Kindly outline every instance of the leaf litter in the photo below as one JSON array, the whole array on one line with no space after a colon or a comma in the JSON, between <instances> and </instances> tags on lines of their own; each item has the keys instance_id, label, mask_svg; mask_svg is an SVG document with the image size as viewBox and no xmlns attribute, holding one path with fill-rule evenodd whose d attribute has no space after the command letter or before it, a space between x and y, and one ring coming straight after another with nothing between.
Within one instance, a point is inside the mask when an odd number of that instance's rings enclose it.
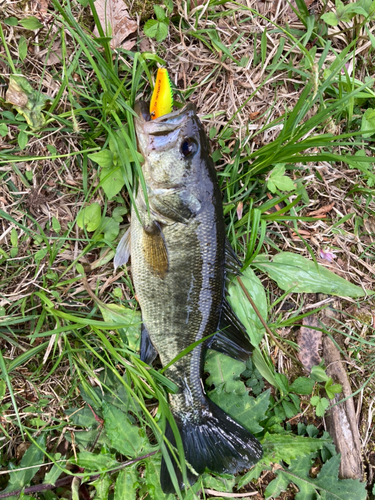
<instances>
[{"instance_id":1,"label":"leaf litter","mask_svg":"<svg viewBox=\"0 0 375 500\"><path fill-rule=\"evenodd\" d=\"M310 371L313 366L319 365L321 361L322 337L321 325L316 316L308 316L302 319L302 325L297 336L297 342L300 348L298 355L298 357L306 370ZM315 328L320 328L319 330Z\"/></svg>"},{"instance_id":2,"label":"leaf litter","mask_svg":"<svg viewBox=\"0 0 375 500\"><path fill-rule=\"evenodd\" d=\"M137 40L125 40L138 29L137 22L130 17L126 4L123 0L97 0L94 5L97 13L105 36L112 38L110 44L111 48L115 49L120 47L129 51L135 44ZM97 26L93 32L94 36L99 37L99 32Z\"/></svg>"}]
</instances>

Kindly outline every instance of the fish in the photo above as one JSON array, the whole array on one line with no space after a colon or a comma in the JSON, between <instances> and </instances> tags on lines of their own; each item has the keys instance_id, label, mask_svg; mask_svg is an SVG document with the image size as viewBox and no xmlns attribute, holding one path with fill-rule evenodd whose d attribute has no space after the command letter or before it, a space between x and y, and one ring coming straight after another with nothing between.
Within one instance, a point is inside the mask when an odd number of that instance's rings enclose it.
<instances>
[{"instance_id":1,"label":"fish","mask_svg":"<svg viewBox=\"0 0 375 500\"><path fill-rule=\"evenodd\" d=\"M190 102L182 109L151 119L148 102L138 101L135 106L135 127L139 151L144 159L142 171L147 189L147 202L143 188L139 187L132 210L130 228L119 243L114 260L115 267L126 263L130 254L133 281L142 316L140 357L150 365L158 354L163 368L190 345L210 336L168 367L164 374L178 386L178 393L169 395L169 404L180 434L187 463L187 479L192 485L206 469L212 472L233 474L253 466L262 457L262 446L250 432L228 415L207 397L202 380L206 349L213 349L240 360L246 360L251 355L252 346L243 326L231 308L225 296L228 273L240 274L239 262L226 237L221 194L214 165L209 153L209 142L194 105ZM176 493L164 457L160 474L161 487L165 493ZM175 460L171 458L180 488L185 488L181 472ZM175 446L175 439L168 421L165 436Z\"/></svg>"}]
</instances>

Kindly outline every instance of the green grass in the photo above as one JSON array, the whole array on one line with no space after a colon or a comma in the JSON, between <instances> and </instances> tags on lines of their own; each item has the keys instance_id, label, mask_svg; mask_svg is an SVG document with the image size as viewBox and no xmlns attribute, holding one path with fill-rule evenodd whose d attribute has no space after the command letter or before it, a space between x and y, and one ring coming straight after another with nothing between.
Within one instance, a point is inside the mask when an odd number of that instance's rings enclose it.
<instances>
[{"instance_id":1,"label":"green grass","mask_svg":"<svg viewBox=\"0 0 375 500\"><path fill-rule=\"evenodd\" d=\"M253 470L237 477L204 474L192 488L178 494L179 498L207 498L204 489L227 493L257 490L266 497L281 488L281 473L259 482L262 471L271 471L271 462L279 462L287 479L297 460L302 460L307 474L313 461L321 468L337 460L330 438L319 429L321 409L311 404L312 397L330 400L328 376L304 373L296 359L298 351L295 335L305 317L322 311L314 294L327 293L320 283L312 286L302 268L299 290L285 269L285 282L275 275L281 251L302 255L315 263L312 273L318 283L322 272L318 265L319 246L329 244L342 253L348 247L352 282L370 288L374 249L373 236L367 228L374 215L373 119L363 118L374 107L373 74L356 66L367 66L373 57L372 46L359 58L356 52L360 35L371 42L372 18L349 17L354 30L343 32L347 38L345 46L330 34L324 16L310 14L303 1L296 1L300 29L279 25L253 9L220 1L211 1L204 14L188 2L185 12L173 10L167 41L154 44L151 51L112 50L98 19L93 1L89 0L92 15L75 2L53 0L50 10L52 31L47 25L38 31L38 40L29 40L27 58L20 60L18 43L22 33L37 34L14 26L15 37L10 40L8 19L13 13L6 10L0 16L0 35L5 52L0 53L4 74L23 75L26 81L2 75L0 83L18 82L29 101L40 106L34 116L25 108L16 110L0 92L0 134L3 138L0 157L0 430L1 488L10 493L33 484L26 498L60 499L71 490L75 499L79 495L75 478L47 491L36 491L41 482L54 483L64 473L85 482L82 495L99 497L163 499L158 478L162 452L172 470L164 434L167 419L176 433L177 448L172 451L186 471L182 445L167 402L167 393L176 389L157 366L151 368L139 360L140 317L131 278L125 268L113 275L112 261L116 245L127 226L136 188L146 189L137 150L132 108L137 98L150 98L156 67L183 56L178 29L206 62L203 68L190 60L189 83L175 94L179 103L195 99L201 106L213 147L223 199L228 238L243 262L245 286L267 326L266 330L236 282L229 287L234 305L256 348L253 360L246 364L210 353L206 365L208 393L264 443L265 459ZM362 372L350 371L354 393L364 389L364 418L370 404L373 366L373 328L365 311L371 311L373 300L360 294L360 287L346 292L350 302L340 299L341 318L321 329L337 341L344 357L360 366ZM203 92L211 85L225 92L230 85L226 70L239 81L255 70L263 75L255 90L237 85L237 107L226 113L204 104ZM37 60L30 48L48 48L54 39L61 42L61 62L50 68L45 60ZM330 212L318 220L307 213L331 199L348 199L348 213ZM263 92L272 99L249 121L249 107ZM294 101L290 101L278 92L286 78L293 81ZM324 493L324 488L337 488L327 483L311 482L304 494ZM50 92L45 82L49 75L58 85L50 100L45 100L37 91ZM235 18L239 31L228 34L219 22L232 23ZM353 481L350 486L358 498L364 498L364 487ZM23 18L22 5L17 5L18 22ZM49 462L46 469L25 468ZM290 257L285 265L297 266L297 261ZM101 38L92 38L94 23ZM241 219L237 214L238 203L243 203ZM262 34L254 28L253 20L263 28ZM352 75L344 65L353 62ZM321 173L330 166L336 174ZM302 389L293 383L301 376ZM299 231L308 228L312 238Z\"/></svg>"}]
</instances>

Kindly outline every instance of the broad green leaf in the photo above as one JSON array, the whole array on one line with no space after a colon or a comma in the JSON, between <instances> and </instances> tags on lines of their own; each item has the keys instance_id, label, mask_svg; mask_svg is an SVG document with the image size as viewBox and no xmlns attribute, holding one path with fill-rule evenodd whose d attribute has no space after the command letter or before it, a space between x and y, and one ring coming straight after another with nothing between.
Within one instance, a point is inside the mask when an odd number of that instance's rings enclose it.
<instances>
[{"instance_id":1,"label":"broad green leaf","mask_svg":"<svg viewBox=\"0 0 375 500\"><path fill-rule=\"evenodd\" d=\"M263 448L263 456L262 461L266 464L277 463L282 461L288 464L290 464L292 460L308 455L321 449L326 445L332 443L331 439L314 438L285 433L281 434L274 434L266 433L264 437L261 441Z\"/></svg>"},{"instance_id":2,"label":"broad green leaf","mask_svg":"<svg viewBox=\"0 0 375 500\"><path fill-rule=\"evenodd\" d=\"M18 245L18 234L16 229L14 228L12 228L11 234L10 236L11 244L13 247L17 247Z\"/></svg>"},{"instance_id":3,"label":"broad green leaf","mask_svg":"<svg viewBox=\"0 0 375 500\"><path fill-rule=\"evenodd\" d=\"M307 456L293 461L288 469L275 471L277 478L268 485L264 495L266 499L271 497L278 498L283 490L285 492L290 482L292 482L300 489L296 496L296 500L314 500L318 495L326 500L366 500L367 496L366 483L351 479L339 480L338 475L340 460L340 455L335 455L328 461L323 466L320 472L316 478L310 476L309 471L312 464L311 457Z\"/></svg>"},{"instance_id":4,"label":"broad green leaf","mask_svg":"<svg viewBox=\"0 0 375 500\"><path fill-rule=\"evenodd\" d=\"M144 461L145 468L143 480L148 497L151 500L171 500L175 498L175 495L165 494L163 492L160 485L160 474L161 458L159 454L156 454Z\"/></svg>"},{"instance_id":5,"label":"broad green leaf","mask_svg":"<svg viewBox=\"0 0 375 500\"><path fill-rule=\"evenodd\" d=\"M42 28L43 26L39 20L35 17L34 16L30 16L19 21L19 25L20 24L25 28L29 30L36 30Z\"/></svg>"},{"instance_id":6,"label":"broad green leaf","mask_svg":"<svg viewBox=\"0 0 375 500\"><path fill-rule=\"evenodd\" d=\"M79 386L82 398L99 413L100 417L102 414L102 406L103 400L116 406L121 410L125 412L130 411L137 411L137 403L130 397L125 385L110 369L105 369L99 374L98 383L99 387L93 387L83 381ZM126 377L125 373L122 378Z\"/></svg>"},{"instance_id":7,"label":"broad green leaf","mask_svg":"<svg viewBox=\"0 0 375 500\"><path fill-rule=\"evenodd\" d=\"M6 102L13 105L13 106L26 120L32 130L39 130L44 124L45 120L42 111L49 99L48 96L38 91L34 90L27 80L22 76L10 75L9 84L6 94Z\"/></svg>"},{"instance_id":8,"label":"broad green leaf","mask_svg":"<svg viewBox=\"0 0 375 500\"><path fill-rule=\"evenodd\" d=\"M114 220L113 218L105 217L102 222L102 224L99 230L104 232L104 238L109 241L112 241L118 236L119 232L119 223Z\"/></svg>"},{"instance_id":9,"label":"broad green leaf","mask_svg":"<svg viewBox=\"0 0 375 500\"><path fill-rule=\"evenodd\" d=\"M252 307L237 280L233 279L228 287L228 295L227 299L233 310L245 327L248 334L253 345L257 346L262 339L265 331L263 326L258 316ZM248 267L241 277L242 282L253 300L264 321L267 321L267 300L264 288L261 282L252 269Z\"/></svg>"},{"instance_id":10,"label":"broad green leaf","mask_svg":"<svg viewBox=\"0 0 375 500\"><path fill-rule=\"evenodd\" d=\"M56 147L50 144L46 144L47 151L48 150L51 154L51 156L55 156L57 154L57 150Z\"/></svg>"},{"instance_id":11,"label":"broad green leaf","mask_svg":"<svg viewBox=\"0 0 375 500\"><path fill-rule=\"evenodd\" d=\"M58 233L61 231L61 227L60 223L56 217L54 215L52 218L52 227L55 232Z\"/></svg>"},{"instance_id":12,"label":"broad green leaf","mask_svg":"<svg viewBox=\"0 0 375 500\"><path fill-rule=\"evenodd\" d=\"M1 137L5 137L8 133L8 128L6 124L4 123L0 123L0 135Z\"/></svg>"},{"instance_id":13,"label":"broad green leaf","mask_svg":"<svg viewBox=\"0 0 375 500\"><path fill-rule=\"evenodd\" d=\"M292 290L293 292L316 293L323 293L345 297L362 297L367 294L363 289L338 276L324 267L316 264L300 255L288 252L280 252L273 257L271 262L265 255L258 255L251 264L264 272L277 282L278 286L283 290ZM375 293L367 291L368 294Z\"/></svg>"},{"instance_id":14,"label":"broad green leaf","mask_svg":"<svg viewBox=\"0 0 375 500\"><path fill-rule=\"evenodd\" d=\"M274 375L277 383L277 387L278 387L282 395L285 395L289 393L289 383L287 378L284 374L280 373L275 373Z\"/></svg>"},{"instance_id":15,"label":"broad green leaf","mask_svg":"<svg viewBox=\"0 0 375 500\"><path fill-rule=\"evenodd\" d=\"M237 479L232 475L225 474L213 476L205 473L202 477L202 480L204 487L213 490L220 492L232 492L234 486Z\"/></svg>"},{"instance_id":16,"label":"broad green leaf","mask_svg":"<svg viewBox=\"0 0 375 500\"><path fill-rule=\"evenodd\" d=\"M137 468L138 463L134 466L130 466L120 471L115 484L114 500L136 500L137 496L136 491L139 486L139 480L140 482L139 474Z\"/></svg>"},{"instance_id":17,"label":"broad green leaf","mask_svg":"<svg viewBox=\"0 0 375 500\"><path fill-rule=\"evenodd\" d=\"M164 21L165 18L166 20L166 15L164 10L161 6L157 5L155 5L153 6L155 13L156 17L158 21Z\"/></svg>"},{"instance_id":18,"label":"broad green leaf","mask_svg":"<svg viewBox=\"0 0 375 500\"><path fill-rule=\"evenodd\" d=\"M240 378L241 373L247 368L243 361L235 360L217 351L209 350L206 357L205 364L205 370L211 374L207 379L207 385L213 385L218 386L225 383L229 391L235 391L240 395L247 392L246 388Z\"/></svg>"},{"instance_id":19,"label":"broad green leaf","mask_svg":"<svg viewBox=\"0 0 375 500\"><path fill-rule=\"evenodd\" d=\"M144 429L131 423L126 414L110 403L103 402L103 415L105 422L105 429L113 447L118 451L127 457L134 458L141 456L150 445L149 444Z\"/></svg>"},{"instance_id":20,"label":"broad green leaf","mask_svg":"<svg viewBox=\"0 0 375 500\"><path fill-rule=\"evenodd\" d=\"M119 206L115 208L112 213L112 217L115 221L120 223L123 221L123 217L122 216L126 214L128 211L126 207L122 206Z\"/></svg>"},{"instance_id":21,"label":"broad green leaf","mask_svg":"<svg viewBox=\"0 0 375 500\"><path fill-rule=\"evenodd\" d=\"M168 35L168 25L163 21L161 21L150 19L145 23L144 27L144 31L145 35L151 38L155 38L157 42L163 41Z\"/></svg>"},{"instance_id":22,"label":"broad green leaf","mask_svg":"<svg viewBox=\"0 0 375 500\"><path fill-rule=\"evenodd\" d=\"M28 135L22 130L21 130L18 135L17 140L19 146L21 150L24 150L28 142Z\"/></svg>"},{"instance_id":23,"label":"broad green leaf","mask_svg":"<svg viewBox=\"0 0 375 500\"><path fill-rule=\"evenodd\" d=\"M119 466L119 463L115 460L108 454L107 455L99 454L95 454L88 451L83 451L77 454L77 460L73 459L71 460L80 467L87 469L91 471L105 471L109 469L115 468Z\"/></svg>"},{"instance_id":24,"label":"broad green leaf","mask_svg":"<svg viewBox=\"0 0 375 500\"><path fill-rule=\"evenodd\" d=\"M340 16L340 22L348 22L356 15L362 15L366 17L367 13L361 6L357 5L357 1L356 3L346 5L340 13L339 18Z\"/></svg>"},{"instance_id":25,"label":"broad green leaf","mask_svg":"<svg viewBox=\"0 0 375 500\"><path fill-rule=\"evenodd\" d=\"M329 401L328 399L323 397L324 398L319 398L319 400L316 406L316 415L319 417L323 417L325 413L325 412L329 405Z\"/></svg>"},{"instance_id":26,"label":"broad green leaf","mask_svg":"<svg viewBox=\"0 0 375 500\"><path fill-rule=\"evenodd\" d=\"M322 367L318 365L315 365L311 367L311 372L310 376L312 380L319 382L325 382L329 380L329 378L325 371Z\"/></svg>"},{"instance_id":27,"label":"broad green leaf","mask_svg":"<svg viewBox=\"0 0 375 500\"><path fill-rule=\"evenodd\" d=\"M329 25L334 27L338 25L339 21L339 20L336 14L332 12L330 12L323 14L321 17L321 19Z\"/></svg>"},{"instance_id":28,"label":"broad green leaf","mask_svg":"<svg viewBox=\"0 0 375 500\"><path fill-rule=\"evenodd\" d=\"M215 389L208 392L210 399L223 409L228 414L251 432L255 434L262 431L263 428L257 423L264 419L269 403L270 390L266 391L256 398L250 397L245 385L240 379L240 375L245 369L245 364L215 351L209 351L206 357L205 370L211 374L206 381L208 385L215 385Z\"/></svg>"},{"instance_id":29,"label":"broad green leaf","mask_svg":"<svg viewBox=\"0 0 375 500\"><path fill-rule=\"evenodd\" d=\"M101 209L99 203L95 202L88 206L87 206L79 212L77 219L77 223L78 227L82 228L82 230L85 226L88 232L92 232L96 230L99 226L101 221Z\"/></svg>"},{"instance_id":30,"label":"broad green leaf","mask_svg":"<svg viewBox=\"0 0 375 500\"><path fill-rule=\"evenodd\" d=\"M296 406L294 404L289 401L285 400L282 401L282 406L285 412L286 418L289 419L293 418L293 417L299 413L299 406L297 409Z\"/></svg>"},{"instance_id":31,"label":"broad green leaf","mask_svg":"<svg viewBox=\"0 0 375 500\"><path fill-rule=\"evenodd\" d=\"M34 256L34 258L36 262L39 262L44 259L48 252L48 249L46 248L41 248Z\"/></svg>"},{"instance_id":32,"label":"broad green leaf","mask_svg":"<svg viewBox=\"0 0 375 500\"><path fill-rule=\"evenodd\" d=\"M253 468L242 476L237 476L237 489L241 488L246 485L251 481L254 479L257 480L264 471L268 470L272 470L271 466L269 466L265 465L265 464L262 459L261 459Z\"/></svg>"},{"instance_id":33,"label":"broad green leaf","mask_svg":"<svg viewBox=\"0 0 375 500\"><path fill-rule=\"evenodd\" d=\"M275 387L279 388L278 383L276 379L274 370L267 362L260 350L258 348L254 350L252 357L252 361L259 372L265 380Z\"/></svg>"},{"instance_id":34,"label":"broad green leaf","mask_svg":"<svg viewBox=\"0 0 375 500\"><path fill-rule=\"evenodd\" d=\"M35 440L37 444L32 444L26 451L18 467L10 472L10 479L6 488L0 492L3 494L12 492L20 489L29 484L32 479L43 464L44 458L43 450L45 450L45 438L46 434L44 432Z\"/></svg>"},{"instance_id":35,"label":"broad green leaf","mask_svg":"<svg viewBox=\"0 0 375 500\"><path fill-rule=\"evenodd\" d=\"M316 395L312 397L311 396L310 403L314 406L316 406L318 403L320 399L320 396Z\"/></svg>"},{"instance_id":36,"label":"broad green leaf","mask_svg":"<svg viewBox=\"0 0 375 500\"><path fill-rule=\"evenodd\" d=\"M341 384L334 384L332 379L331 376L327 382L326 381L325 388L326 392L329 399L333 399L335 396L335 394L338 394L342 392L342 388Z\"/></svg>"},{"instance_id":37,"label":"broad green leaf","mask_svg":"<svg viewBox=\"0 0 375 500\"><path fill-rule=\"evenodd\" d=\"M121 171L121 167L116 167L112 168L102 168L100 172L100 176L101 186L109 199L110 199L117 195L121 190L125 183Z\"/></svg>"},{"instance_id":38,"label":"broad green leaf","mask_svg":"<svg viewBox=\"0 0 375 500\"><path fill-rule=\"evenodd\" d=\"M27 41L25 37L23 36L21 36L18 43L18 48L19 56L22 62L26 58L27 54Z\"/></svg>"},{"instance_id":39,"label":"broad green leaf","mask_svg":"<svg viewBox=\"0 0 375 500\"><path fill-rule=\"evenodd\" d=\"M88 406L82 408L73 408L65 410L65 413L69 416L71 421L77 426L81 427L86 432L79 431L74 434L74 441L80 450L84 450L94 442L98 445L103 445L107 447L112 446L104 430L101 431L98 439L99 430L98 428L100 424L96 421L92 412ZM70 443L72 439L70 432L65 432L65 437Z\"/></svg>"},{"instance_id":40,"label":"broad green leaf","mask_svg":"<svg viewBox=\"0 0 375 500\"><path fill-rule=\"evenodd\" d=\"M309 378L305 377L299 377L291 384L290 389L290 391L300 395L307 395L311 394L315 384L313 380Z\"/></svg>"},{"instance_id":41,"label":"broad green leaf","mask_svg":"<svg viewBox=\"0 0 375 500\"><path fill-rule=\"evenodd\" d=\"M125 306L114 304L108 304L98 303L103 316L104 321L110 323L118 323L123 325L126 321L128 328L120 328L119 333L122 341L131 349L135 351L139 350L140 342L141 322L141 313L134 309L126 308Z\"/></svg>"},{"instance_id":42,"label":"broad green leaf","mask_svg":"<svg viewBox=\"0 0 375 500\"><path fill-rule=\"evenodd\" d=\"M217 128L213 126L213 127L210 128L209 133L209 137L211 140L216 136L217 132Z\"/></svg>"},{"instance_id":43,"label":"broad green leaf","mask_svg":"<svg viewBox=\"0 0 375 500\"><path fill-rule=\"evenodd\" d=\"M282 164L277 164L271 172L269 178L267 182L267 186L273 194L278 189L284 191L291 191L295 189L295 186L293 182L289 177L285 176L285 166Z\"/></svg>"},{"instance_id":44,"label":"broad green leaf","mask_svg":"<svg viewBox=\"0 0 375 500\"><path fill-rule=\"evenodd\" d=\"M61 468L65 468L65 462L59 462L60 468L58 465L54 464L51 468L49 472L45 475L43 482L43 484L55 484L55 483L60 476L61 476L62 472ZM57 453L53 456L56 461L60 460L61 456L61 453Z\"/></svg>"},{"instance_id":45,"label":"broad green leaf","mask_svg":"<svg viewBox=\"0 0 375 500\"><path fill-rule=\"evenodd\" d=\"M3 22L7 25L10 26L17 26L18 24L18 19L15 17L7 17L9 18L5 18Z\"/></svg>"},{"instance_id":46,"label":"broad green leaf","mask_svg":"<svg viewBox=\"0 0 375 500\"><path fill-rule=\"evenodd\" d=\"M112 481L109 475L105 474L104 474L94 481L93 480L90 484L94 486L96 491L96 493L93 499L94 500L108 500L109 496L109 489L112 483Z\"/></svg>"},{"instance_id":47,"label":"broad green leaf","mask_svg":"<svg viewBox=\"0 0 375 500\"><path fill-rule=\"evenodd\" d=\"M88 157L93 161L103 168L109 168L113 167L113 154L110 150L106 149L96 153L88 154Z\"/></svg>"},{"instance_id":48,"label":"broad green leaf","mask_svg":"<svg viewBox=\"0 0 375 500\"><path fill-rule=\"evenodd\" d=\"M263 470L267 470L271 464L284 462L290 464L292 460L299 459L324 448L326 446L332 444L332 440L328 435L328 438L317 438L298 436L289 433L275 434L266 433L261 442L263 449L263 456L256 466L239 479L237 487L240 488L247 484L253 479L257 479Z\"/></svg>"},{"instance_id":49,"label":"broad green leaf","mask_svg":"<svg viewBox=\"0 0 375 500\"><path fill-rule=\"evenodd\" d=\"M362 135L364 138L368 138L375 134L375 109L369 108L368 108L363 115L362 119L361 128Z\"/></svg>"}]
</instances>

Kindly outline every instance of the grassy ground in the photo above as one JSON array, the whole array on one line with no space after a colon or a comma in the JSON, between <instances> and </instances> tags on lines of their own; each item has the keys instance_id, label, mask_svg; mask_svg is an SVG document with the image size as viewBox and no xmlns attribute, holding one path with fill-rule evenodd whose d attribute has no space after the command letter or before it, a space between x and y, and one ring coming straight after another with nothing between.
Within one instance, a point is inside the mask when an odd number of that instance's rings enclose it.
<instances>
[{"instance_id":1,"label":"grassy ground","mask_svg":"<svg viewBox=\"0 0 375 500\"><path fill-rule=\"evenodd\" d=\"M24 498L164 498L158 482L163 430L168 413L165 389L174 390L157 365L151 371L137 357L141 321L131 279L131 266L113 271L113 257L117 242L129 224L131 199L141 173L131 112L136 98L149 99L158 64L168 65L177 103L194 102L209 136L222 190L228 237L244 265L246 287L268 326L267 332L236 283L230 291L259 354L245 366L210 353L206 365L207 391L262 441L266 459L257 469L236 477L204 475L193 489L180 495L190 498L350 498L367 498L358 482L345 483L342 494L336 478L339 460L325 431L324 408L335 400L326 372L309 375L298 363L298 334L308 315L318 319L316 329L333 338L345 362L353 393L368 495L373 491L375 454L373 438L374 366L373 299L364 290L373 291L375 226L373 150L375 126L374 7L371 2L281 1L203 2L168 2L157 10L158 28L143 24L154 15L151 2L129 2L129 11L136 24L129 31L125 46L114 48L88 3L43 1L3 3L0 18L0 399L0 496L31 486ZM306 263L289 254L309 260L313 264L308 276ZM335 273L324 278L318 264ZM347 279L355 288L335 280L335 276ZM291 385L300 376L304 388Z\"/></svg>"}]
</instances>

